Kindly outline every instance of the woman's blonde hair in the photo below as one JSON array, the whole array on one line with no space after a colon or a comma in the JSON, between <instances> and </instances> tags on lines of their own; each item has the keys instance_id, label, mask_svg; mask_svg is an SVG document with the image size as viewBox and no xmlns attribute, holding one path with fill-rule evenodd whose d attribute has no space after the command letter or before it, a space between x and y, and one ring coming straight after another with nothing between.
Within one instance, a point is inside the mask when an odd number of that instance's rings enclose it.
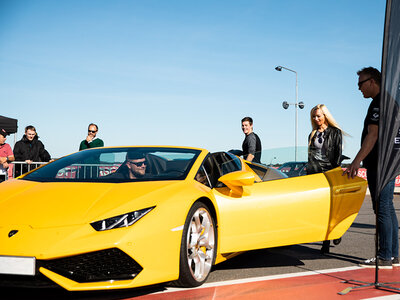
<instances>
[{"instance_id":1,"label":"woman's blonde hair","mask_svg":"<svg viewBox=\"0 0 400 300\"><path fill-rule=\"evenodd\" d=\"M311 123L312 127L312 131L310 136L309 145L311 144L311 141L314 136L315 135L318 128L318 126L315 122L313 118L313 116L316 110L320 109L323 114L328 125L329 126L334 127L340 130L342 130L341 131L343 135L347 135L340 127L329 111L327 107L323 104L318 104L311 109L310 114Z\"/></svg>"}]
</instances>

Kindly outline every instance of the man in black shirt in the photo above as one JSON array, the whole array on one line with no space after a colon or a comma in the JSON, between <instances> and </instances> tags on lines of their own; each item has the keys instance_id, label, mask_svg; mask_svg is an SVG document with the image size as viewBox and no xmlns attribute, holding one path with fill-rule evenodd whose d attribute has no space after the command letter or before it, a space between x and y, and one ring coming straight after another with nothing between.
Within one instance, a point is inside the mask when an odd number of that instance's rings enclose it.
<instances>
[{"instance_id":1,"label":"man in black shirt","mask_svg":"<svg viewBox=\"0 0 400 300\"><path fill-rule=\"evenodd\" d=\"M243 154L243 158L251 162L254 162L261 163L261 152L262 148L261 146L261 142L258 136L253 131L253 121L251 117L246 117L242 119L242 130L245 135L245 139L243 142L242 146Z\"/></svg>"},{"instance_id":2,"label":"man in black shirt","mask_svg":"<svg viewBox=\"0 0 400 300\"><path fill-rule=\"evenodd\" d=\"M375 214L378 207L379 248L378 253L378 267L384 269L390 269L394 266L400 266L399 259L398 222L393 203L393 197L395 184L394 179L386 185L381 192L378 199L375 198L377 173L378 149L378 133L380 101L380 94L381 74L376 68L368 67L356 72L359 77L358 86L364 97L373 99L368 109L364 124L361 141L361 147L354 160L345 172L348 176L354 178L357 174L362 160L363 165L367 170L368 184ZM366 261L359 265L365 267L376 267L375 257Z\"/></svg>"}]
</instances>

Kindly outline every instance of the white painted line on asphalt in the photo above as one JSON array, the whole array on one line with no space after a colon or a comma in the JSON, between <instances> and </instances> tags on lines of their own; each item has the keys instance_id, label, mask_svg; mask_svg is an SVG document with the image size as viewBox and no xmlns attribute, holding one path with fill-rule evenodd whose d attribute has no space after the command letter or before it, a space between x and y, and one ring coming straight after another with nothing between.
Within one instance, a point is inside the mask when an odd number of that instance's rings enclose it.
<instances>
[{"instance_id":1,"label":"white painted line on asphalt","mask_svg":"<svg viewBox=\"0 0 400 300\"><path fill-rule=\"evenodd\" d=\"M155 294L172 292L199 289L214 287L230 285L247 283L279 279L292 278L297 277L314 275L350 271L360 269L362 268L358 266L354 266L352 267L348 267L332 269L320 270L310 271L304 272L283 274L249 278L240 279L206 283L201 286L189 289L185 288L175 288L167 287L166 290L154 293Z\"/></svg>"},{"instance_id":2,"label":"white painted line on asphalt","mask_svg":"<svg viewBox=\"0 0 400 300\"><path fill-rule=\"evenodd\" d=\"M400 297L397 293L396 295L380 296L381 297L368 298L363 299L365 300L398 300Z\"/></svg>"}]
</instances>

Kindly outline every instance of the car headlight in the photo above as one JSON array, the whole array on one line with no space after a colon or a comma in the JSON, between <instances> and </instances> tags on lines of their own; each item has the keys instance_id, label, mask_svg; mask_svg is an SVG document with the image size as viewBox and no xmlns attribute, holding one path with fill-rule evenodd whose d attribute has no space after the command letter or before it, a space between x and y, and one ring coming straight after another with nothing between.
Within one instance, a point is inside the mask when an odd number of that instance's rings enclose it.
<instances>
[{"instance_id":1,"label":"car headlight","mask_svg":"<svg viewBox=\"0 0 400 300\"><path fill-rule=\"evenodd\" d=\"M113 217L98 221L92 222L91 225L96 231L102 231L119 228L131 226L141 218L151 211L156 206L152 206L154 207L151 207L135 211L121 215Z\"/></svg>"}]
</instances>

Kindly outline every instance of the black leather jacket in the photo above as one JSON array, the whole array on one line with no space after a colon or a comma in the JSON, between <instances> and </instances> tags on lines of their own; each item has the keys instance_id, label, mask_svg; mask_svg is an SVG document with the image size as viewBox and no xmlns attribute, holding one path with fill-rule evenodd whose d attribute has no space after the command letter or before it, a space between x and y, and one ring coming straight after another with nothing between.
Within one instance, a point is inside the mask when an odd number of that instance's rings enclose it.
<instances>
[{"instance_id":1,"label":"black leather jacket","mask_svg":"<svg viewBox=\"0 0 400 300\"><path fill-rule=\"evenodd\" d=\"M308 158L307 173L311 174L328 171L341 165L342 153L342 134L341 130L335 127L328 126L325 131L324 141L322 147L328 162L322 162L316 159L316 149L314 145L314 142L316 135L313 136L310 144L308 150ZM309 141L310 139L311 133L309 136Z\"/></svg>"}]
</instances>

